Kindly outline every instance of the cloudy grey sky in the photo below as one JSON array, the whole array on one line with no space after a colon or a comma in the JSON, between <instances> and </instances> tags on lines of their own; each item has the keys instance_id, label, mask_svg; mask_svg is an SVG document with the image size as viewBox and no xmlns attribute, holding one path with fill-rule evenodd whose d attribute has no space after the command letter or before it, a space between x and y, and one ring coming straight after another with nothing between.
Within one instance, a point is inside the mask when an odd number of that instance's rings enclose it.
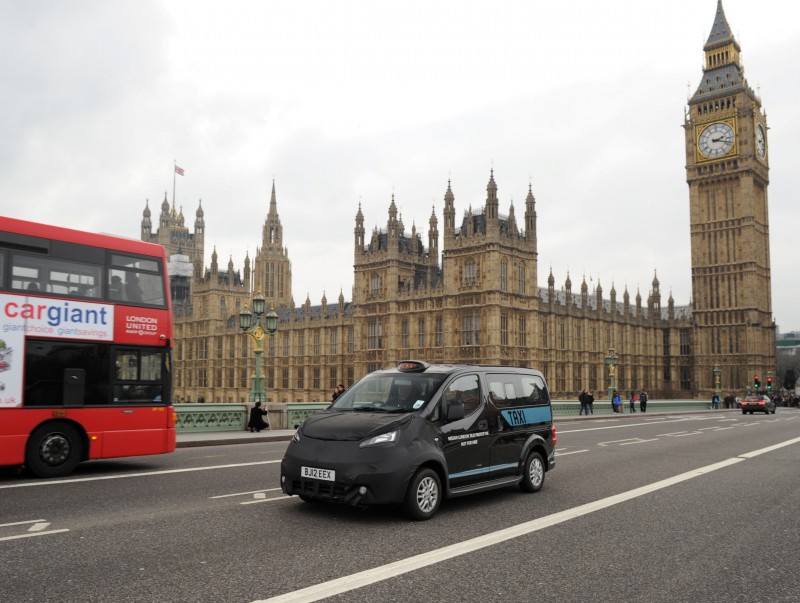
<instances>
[{"instance_id":1,"label":"cloudy grey sky","mask_svg":"<svg viewBox=\"0 0 800 603\"><path fill-rule=\"evenodd\" d=\"M146 199L156 216L166 191L172 203L174 160L186 173L177 179L176 203L191 225L200 199L205 213L207 264L215 245L223 268L231 257L238 270L259 244L274 178L285 243L292 261L294 302L352 297L354 217L361 202L367 229L384 226L393 193L408 232L415 223L425 241L433 207L441 225L444 193L451 179L458 213L483 206L490 171L493 167L504 214L512 201L520 212L530 182L537 201L540 286L551 269L560 287L569 273L577 287L584 276L593 285L647 295L656 269L665 296L672 292L678 306L691 300L688 188L685 181L683 124L686 101L702 77L703 46L713 22L717 0L450 1L308 1L304 2L171 0L38 2L0 0L0 214L138 238ZM741 45L746 77L762 99L770 127L770 209L773 313L782 331L800 329L800 294L795 247L800 209L791 188L800 151L789 149L800 137L796 107L800 93L800 12L784 0L724 0L728 22Z\"/></svg>"}]
</instances>

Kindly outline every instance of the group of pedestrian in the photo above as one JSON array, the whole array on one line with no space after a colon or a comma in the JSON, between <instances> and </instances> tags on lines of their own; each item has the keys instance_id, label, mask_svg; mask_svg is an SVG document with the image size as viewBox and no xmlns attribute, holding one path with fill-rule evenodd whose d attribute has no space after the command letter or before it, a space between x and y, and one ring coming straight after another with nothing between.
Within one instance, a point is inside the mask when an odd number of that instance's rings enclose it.
<instances>
[{"instance_id":1,"label":"group of pedestrian","mask_svg":"<svg viewBox=\"0 0 800 603\"><path fill-rule=\"evenodd\" d=\"M634 390L630 390L629 401L629 413L633 413L637 412L636 405L638 401L640 412L646 412L648 397L648 393L643 389L638 393ZM614 389L611 396L612 411L615 413L623 413L622 399L618 390ZM584 392L579 399L584 395L585 391Z\"/></svg>"}]
</instances>

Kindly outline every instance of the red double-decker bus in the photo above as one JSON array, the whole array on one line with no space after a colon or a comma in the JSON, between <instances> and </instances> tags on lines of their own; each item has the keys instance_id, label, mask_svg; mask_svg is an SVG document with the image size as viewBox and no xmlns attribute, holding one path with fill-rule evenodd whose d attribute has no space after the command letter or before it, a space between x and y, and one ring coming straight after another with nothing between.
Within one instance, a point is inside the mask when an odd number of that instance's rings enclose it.
<instances>
[{"instance_id":1,"label":"red double-decker bus","mask_svg":"<svg viewBox=\"0 0 800 603\"><path fill-rule=\"evenodd\" d=\"M68 475L80 461L172 452L176 445L175 416L171 401L171 349L173 333L164 247L122 237L84 232L0 216L0 465L23 465L40 478Z\"/></svg>"}]
</instances>

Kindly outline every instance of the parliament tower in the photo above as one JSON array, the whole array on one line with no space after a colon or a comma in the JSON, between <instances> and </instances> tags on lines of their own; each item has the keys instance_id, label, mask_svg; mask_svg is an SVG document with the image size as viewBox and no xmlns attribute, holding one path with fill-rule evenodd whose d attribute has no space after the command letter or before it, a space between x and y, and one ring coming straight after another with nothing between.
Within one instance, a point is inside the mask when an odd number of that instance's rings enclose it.
<instances>
[{"instance_id":1,"label":"parliament tower","mask_svg":"<svg viewBox=\"0 0 800 603\"><path fill-rule=\"evenodd\" d=\"M754 376L764 374L775 367L775 332L772 316L768 208L769 160L766 116L760 100L745 78L740 46L732 34L719 0L712 29L704 48L705 58L702 80L689 102L685 120L686 170L690 194L690 219L694 334L695 382L698 389L711 389L715 366L721 370L723 389L741 390L751 384Z\"/></svg>"}]
</instances>

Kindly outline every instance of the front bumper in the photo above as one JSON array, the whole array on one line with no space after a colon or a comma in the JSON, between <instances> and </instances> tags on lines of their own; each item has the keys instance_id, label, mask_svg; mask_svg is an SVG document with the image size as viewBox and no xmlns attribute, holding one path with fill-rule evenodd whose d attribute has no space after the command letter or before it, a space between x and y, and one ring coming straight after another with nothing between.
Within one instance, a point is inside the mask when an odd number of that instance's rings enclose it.
<instances>
[{"instance_id":1,"label":"front bumper","mask_svg":"<svg viewBox=\"0 0 800 603\"><path fill-rule=\"evenodd\" d=\"M304 437L301 441L291 443L281 464L281 488L286 495L297 495L310 499L356 505L394 504L403 502L411 472L408 456L400 447L392 445L358 448L359 442L344 442L322 441ZM330 481L303 477L300 470L303 466L334 470L336 481Z\"/></svg>"}]
</instances>

